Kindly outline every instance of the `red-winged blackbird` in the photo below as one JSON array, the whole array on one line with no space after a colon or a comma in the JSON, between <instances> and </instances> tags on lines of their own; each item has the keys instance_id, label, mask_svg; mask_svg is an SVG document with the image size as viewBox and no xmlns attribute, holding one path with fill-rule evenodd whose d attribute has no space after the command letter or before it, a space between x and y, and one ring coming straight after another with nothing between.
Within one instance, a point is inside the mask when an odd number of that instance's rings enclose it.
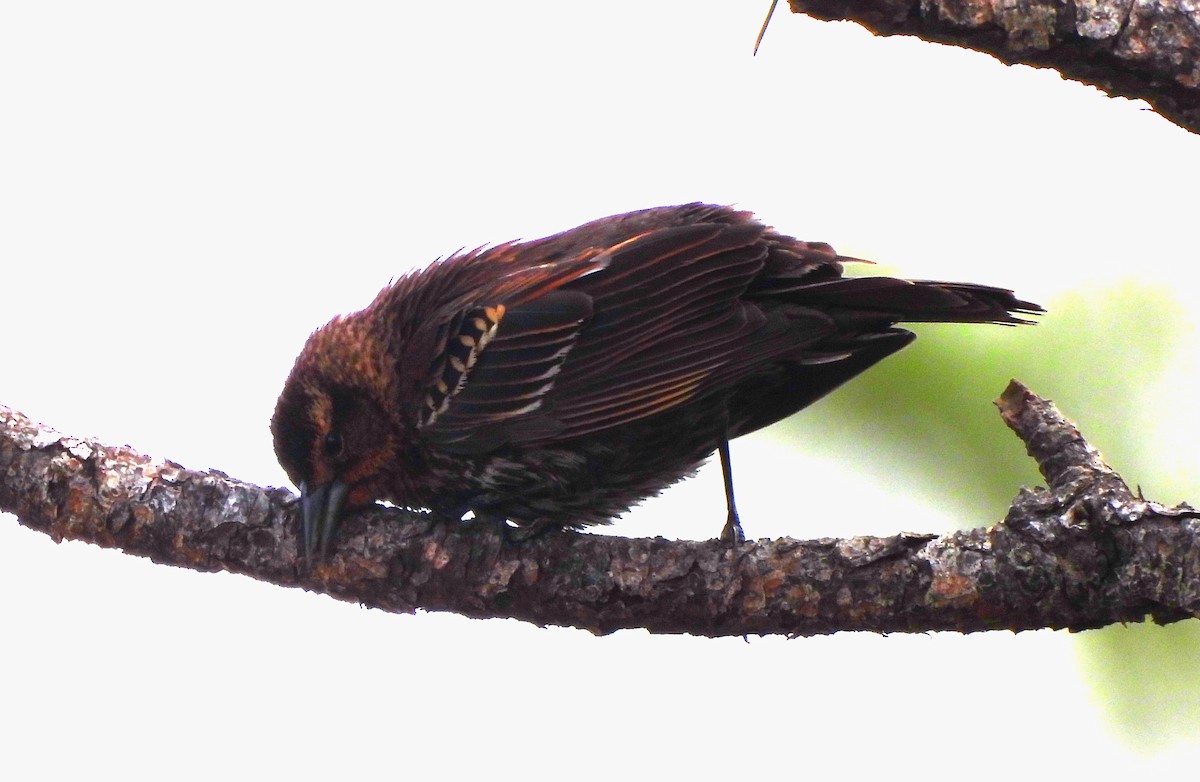
<instances>
[{"instance_id":1,"label":"red-winged blackbird","mask_svg":"<svg viewBox=\"0 0 1200 782\"><path fill-rule=\"evenodd\" d=\"M696 470L715 450L720 452L726 480L728 516L723 538L741 539L729 472L728 441L792 414L915 339L895 323L929 321L1015 324L1042 309L999 288L964 283L914 282L883 277L842 278L842 258L829 246L783 236L746 213L718 206L695 204L652 209L604 218L551 237L456 254L387 286L363 311L336 318L310 336L286 383L271 422L276 452L285 471L300 488L304 551L327 550L342 511L382 499L456 520L467 514L517 526L576 528L605 522Z\"/></svg>"}]
</instances>

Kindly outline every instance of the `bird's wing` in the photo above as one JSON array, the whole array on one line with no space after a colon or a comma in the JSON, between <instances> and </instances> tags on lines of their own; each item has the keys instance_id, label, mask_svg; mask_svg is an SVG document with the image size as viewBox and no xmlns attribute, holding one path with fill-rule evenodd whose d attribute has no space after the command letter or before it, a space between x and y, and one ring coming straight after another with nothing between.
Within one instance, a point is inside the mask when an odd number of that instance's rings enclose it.
<instances>
[{"instance_id":1,"label":"bird's wing","mask_svg":"<svg viewBox=\"0 0 1200 782\"><path fill-rule=\"evenodd\" d=\"M797 347L793 325L771 322L759 307L742 299L749 285L762 270L770 248L762 240L766 228L749 220L724 223L707 222L647 230L608 246L511 273L455 316L446 334L444 355L435 364L418 425L424 438L444 449L464 453L485 451L507 442L552 442L618 426L679 406L704 391L730 383L772 355ZM825 334L832 324L814 324L813 335Z\"/></svg>"}]
</instances>

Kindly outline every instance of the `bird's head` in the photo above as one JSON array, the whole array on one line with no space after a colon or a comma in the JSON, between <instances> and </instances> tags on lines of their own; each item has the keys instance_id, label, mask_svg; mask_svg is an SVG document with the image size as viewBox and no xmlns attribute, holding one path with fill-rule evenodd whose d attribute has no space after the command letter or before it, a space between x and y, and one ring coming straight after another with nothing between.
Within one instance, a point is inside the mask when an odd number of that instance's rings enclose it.
<instances>
[{"instance_id":1,"label":"bird's head","mask_svg":"<svg viewBox=\"0 0 1200 782\"><path fill-rule=\"evenodd\" d=\"M394 457L395 436L384 407L388 384L382 371L385 357L382 347L350 319L337 319L313 334L297 360L279 398L271 423L277 459L301 493L303 552L310 559L319 545L324 556L344 511L368 505L381 496L385 470Z\"/></svg>"}]
</instances>

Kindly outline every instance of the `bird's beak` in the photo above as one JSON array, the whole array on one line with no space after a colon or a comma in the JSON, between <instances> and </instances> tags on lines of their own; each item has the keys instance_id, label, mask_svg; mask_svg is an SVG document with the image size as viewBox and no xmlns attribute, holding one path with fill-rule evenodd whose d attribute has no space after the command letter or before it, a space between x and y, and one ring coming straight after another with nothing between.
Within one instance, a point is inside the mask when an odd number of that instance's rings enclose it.
<instances>
[{"instance_id":1,"label":"bird's beak","mask_svg":"<svg viewBox=\"0 0 1200 782\"><path fill-rule=\"evenodd\" d=\"M340 513L349 489L348 484L336 480L311 488L308 483L302 483L300 487L301 495L300 503L303 541L303 552L306 560L311 561L319 543L321 559L325 557L338 524Z\"/></svg>"}]
</instances>

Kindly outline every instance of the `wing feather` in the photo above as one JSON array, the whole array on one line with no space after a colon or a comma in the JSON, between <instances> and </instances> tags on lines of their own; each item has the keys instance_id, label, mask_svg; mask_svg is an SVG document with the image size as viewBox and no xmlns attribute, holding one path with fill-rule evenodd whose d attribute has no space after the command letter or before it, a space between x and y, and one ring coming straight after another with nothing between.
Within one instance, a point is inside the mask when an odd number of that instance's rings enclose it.
<instances>
[{"instance_id":1,"label":"wing feather","mask_svg":"<svg viewBox=\"0 0 1200 782\"><path fill-rule=\"evenodd\" d=\"M561 258L514 271L483 293L474 307L486 306L504 311L492 336L435 419L426 423L421 433L444 449L465 453L485 451L505 442L557 441L629 423L674 408L722 383L737 379L753 361L796 347L796 332L785 322L769 322L761 308L743 298L768 259L769 246L762 240L767 229L746 218L668 226L612 238L602 246L575 247ZM538 244L537 250L551 256L555 246Z\"/></svg>"}]
</instances>

